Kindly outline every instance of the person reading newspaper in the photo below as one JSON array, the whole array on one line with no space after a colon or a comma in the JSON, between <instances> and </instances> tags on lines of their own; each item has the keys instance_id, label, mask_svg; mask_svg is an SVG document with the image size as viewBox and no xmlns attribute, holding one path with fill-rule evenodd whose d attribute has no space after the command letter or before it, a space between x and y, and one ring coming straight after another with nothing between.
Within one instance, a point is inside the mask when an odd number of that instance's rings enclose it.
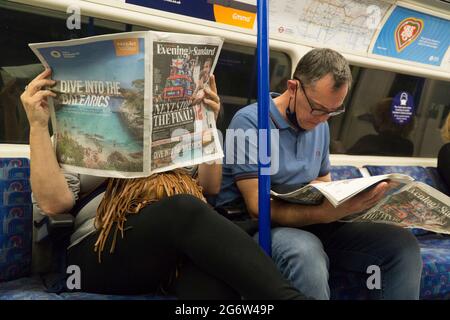
<instances>
[{"instance_id":1,"label":"person reading newspaper","mask_svg":"<svg viewBox=\"0 0 450 320\"><path fill-rule=\"evenodd\" d=\"M75 229L67 252L68 264L80 266L81 272L81 291L109 294L173 293L180 299L226 299L243 297L249 299L303 299L303 295L284 280L273 263L247 234L231 222L218 214L205 202L201 190L216 192L221 166L217 164L199 164L197 182L187 172L181 171L154 174L149 177L136 179L109 179L105 191L92 198L79 212L75 221ZM51 71L47 69L29 83L21 97L30 126L31 180L34 198L43 214L54 215L70 211L80 195L80 175L61 170L54 152L48 126L50 113L47 99L56 95L50 88L55 82L50 79ZM214 76L211 77L203 102L217 114L220 107Z\"/></svg>"},{"instance_id":2,"label":"person reading newspaper","mask_svg":"<svg viewBox=\"0 0 450 320\"><path fill-rule=\"evenodd\" d=\"M342 223L337 220L372 207L378 203L388 189L388 182L380 182L373 189L361 193L336 207L326 199L318 206L294 204L277 200L271 200L271 218L274 224L272 231L272 257L283 274L300 290L308 295L320 299L330 299L329 277L333 280L338 272L359 277L362 288L370 299L418 299L419 294L422 264L418 243L412 233L400 227L385 224L363 223ZM271 159L274 170L271 175L271 185L307 184L313 181L331 182L329 152L330 135L327 121L331 116L340 114L345 111L343 102L350 88L352 79L351 71L345 58L336 51L318 48L310 51L301 58L291 79L286 81L286 89L281 95L273 94L270 103L270 128L278 132L279 140L272 139ZM249 157L257 154L257 142L246 136L246 144L231 143L235 136L226 134L225 155L234 160L245 153L245 161L228 161L224 164L222 186L217 201L218 206L245 206L251 218L258 218L258 164ZM238 110L230 124L228 132L257 132L257 105L253 104ZM376 291L366 288L367 268L373 264L381 269L381 286Z\"/></svg>"},{"instance_id":3,"label":"person reading newspaper","mask_svg":"<svg viewBox=\"0 0 450 320\"><path fill-rule=\"evenodd\" d=\"M438 155L438 162L437 167L439 173L445 182L449 191L450 189L450 112L449 112L441 130L441 134L444 145L440 149Z\"/></svg>"},{"instance_id":4,"label":"person reading newspaper","mask_svg":"<svg viewBox=\"0 0 450 320\"><path fill-rule=\"evenodd\" d=\"M395 224L404 227L419 228L440 233L450 234L450 198L439 191L406 175L396 173L328 182L318 182L290 191L291 186L275 186L270 194L275 198L298 204L317 205L321 204L325 197L334 207L338 207L350 199L372 188L382 181L390 181L391 189L388 194L372 208L345 217L339 221L356 222L375 222Z\"/></svg>"}]
</instances>

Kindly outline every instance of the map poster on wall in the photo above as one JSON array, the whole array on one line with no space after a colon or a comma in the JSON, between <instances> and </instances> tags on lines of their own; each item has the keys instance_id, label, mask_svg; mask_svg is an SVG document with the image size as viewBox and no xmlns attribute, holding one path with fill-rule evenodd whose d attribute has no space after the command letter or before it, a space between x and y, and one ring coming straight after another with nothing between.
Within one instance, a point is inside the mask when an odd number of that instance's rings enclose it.
<instances>
[{"instance_id":1,"label":"map poster on wall","mask_svg":"<svg viewBox=\"0 0 450 320\"><path fill-rule=\"evenodd\" d=\"M402 7L397 6L394 10L380 32L371 52L374 54L436 66L443 66L443 61L446 53L450 45L450 21Z\"/></svg>"},{"instance_id":2,"label":"map poster on wall","mask_svg":"<svg viewBox=\"0 0 450 320\"><path fill-rule=\"evenodd\" d=\"M337 1L315 0L269 0L269 25L271 38L284 38L289 41L298 42L314 46L319 46L333 47L340 51L349 52L356 54L367 55L370 43L381 22L391 6L390 2L375 0L341 0Z\"/></svg>"},{"instance_id":3,"label":"map poster on wall","mask_svg":"<svg viewBox=\"0 0 450 320\"><path fill-rule=\"evenodd\" d=\"M212 21L224 24L252 30L254 29L256 18L256 5L244 0L170 0L125 0L126 3L137 5L143 7L159 10L166 12L174 13L200 19Z\"/></svg>"}]
</instances>

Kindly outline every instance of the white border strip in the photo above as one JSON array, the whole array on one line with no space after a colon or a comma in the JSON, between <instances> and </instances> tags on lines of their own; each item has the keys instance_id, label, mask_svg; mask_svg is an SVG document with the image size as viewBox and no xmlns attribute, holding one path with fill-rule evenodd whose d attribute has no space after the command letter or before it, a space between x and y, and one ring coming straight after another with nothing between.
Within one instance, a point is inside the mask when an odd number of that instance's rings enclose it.
<instances>
[{"instance_id":1,"label":"white border strip","mask_svg":"<svg viewBox=\"0 0 450 320\"><path fill-rule=\"evenodd\" d=\"M82 14L123 23L128 23L168 32L179 32L220 36L225 38L227 42L252 46L256 46L256 35L251 32L244 29L220 24L200 19L187 17L170 13L165 13L158 10L149 9L145 13L122 8L114 7L121 3L116 0L112 0L109 5L100 4L86 1L60 0L11 0L13 2L36 6L65 12L68 7L76 3L80 6ZM389 61L373 57L360 56L347 53L343 53L350 63L356 65L423 77L439 80L450 81L450 73L444 70L431 68L420 65L403 64L398 61ZM270 39L270 48L281 51L289 55L292 60L293 69L300 59L311 47L280 40ZM173 16L183 17L183 20L174 20ZM414 6L421 11L427 10L420 7ZM437 15L435 11L430 13ZM126 4L122 2L122 7Z\"/></svg>"}]
</instances>

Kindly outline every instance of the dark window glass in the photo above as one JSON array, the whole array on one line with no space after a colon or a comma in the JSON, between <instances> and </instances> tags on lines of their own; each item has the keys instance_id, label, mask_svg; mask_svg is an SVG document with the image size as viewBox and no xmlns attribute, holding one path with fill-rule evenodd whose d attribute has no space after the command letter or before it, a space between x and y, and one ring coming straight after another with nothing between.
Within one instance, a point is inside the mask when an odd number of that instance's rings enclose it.
<instances>
[{"instance_id":1,"label":"dark window glass","mask_svg":"<svg viewBox=\"0 0 450 320\"><path fill-rule=\"evenodd\" d=\"M241 108L257 100L257 86L256 51L254 47L241 46L225 43L221 52L215 71L216 78L218 89L223 105L223 116L218 124L218 128L223 132L228 126L235 113ZM289 56L281 52L271 50L269 63L270 81L270 90L276 92L283 92L286 88L286 81L290 78L291 68L291 62Z\"/></svg>"},{"instance_id":2,"label":"dark window glass","mask_svg":"<svg viewBox=\"0 0 450 320\"><path fill-rule=\"evenodd\" d=\"M439 132L450 109L450 82L440 81L386 71L357 67L351 67L354 79L353 87L347 98L346 105L347 109L345 113L329 120L331 136L331 153L342 153L358 155L397 156L412 157L436 157L439 150L443 143ZM415 109L414 114L410 121L404 124L399 124L393 120L391 110L392 100L398 93L403 91L409 92L413 97Z\"/></svg>"},{"instance_id":3,"label":"dark window glass","mask_svg":"<svg viewBox=\"0 0 450 320\"><path fill-rule=\"evenodd\" d=\"M28 43L65 40L93 35L120 32L124 32L126 28L125 24L116 23L99 19L90 19L86 17L82 17L81 29L69 30L66 26L66 20L69 15L60 12L7 2L0 0L0 47L5 49L0 51L0 143L28 144L29 126L20 98L24 88L36 75L43 71L41 64L28 46Z\"/></svg>"},{"instance_id":4,"label":"dark window glass","mask_svg":"<svg viewBox=\"0 0 450 320\"><path fill-rule=\"evenodd\" d=\"M27 119L19 98L25 85L43 70L38 60L29 48L27 43L66 40L94 35L128 31L149 30L145 27L125 25L125 24L94 18L82 17L82 25L80 30L69 30L66 26L67 14L55 11L0 1L0 47L9 49L0 51L0 127L0 143L28 143L28 137L29 131ZM255 48L250 47L225 44L222 51L215 71L219 93L223 104L223 113L217 127L222 130L226 129L234 113L242 107L256 100L257 93L256 82L256 63ZM270 66L270 86L272 91L283 92L286 81L290 76L291 64L288 56L282 53L271 51ZM175 84L180 81L173 80Z\"/></svg>"}]
</instances>

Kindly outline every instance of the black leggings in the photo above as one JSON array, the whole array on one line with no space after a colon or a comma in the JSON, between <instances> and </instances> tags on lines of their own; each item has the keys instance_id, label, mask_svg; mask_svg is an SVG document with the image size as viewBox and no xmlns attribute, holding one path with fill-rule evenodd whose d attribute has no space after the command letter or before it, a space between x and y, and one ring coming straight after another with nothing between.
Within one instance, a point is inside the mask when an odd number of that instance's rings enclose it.
<instances>
[{"instance_id":1,"label":"black leggings","mask_svg":"<svg viewBox=\"0 0 450 320\"><path fill-rule=\"evenodd\" d=\"M438 163L437 167L440 174L450 190L450 143L446 143L448 144L443 145L440 150L438 156Z\"/></svg>"},{"instance_id":2,"label":"black leggings","mask_svg":"<svg viewBox=\"0 0 450 320\"><path fill-rule=\"evenodd\" d=\"M174 294L181 299L274 299L300 299L305 298L283 278L270 258L261 250L253 239L237 226L217 213L208 205L194 197L187 195L177 195L147 206L139 214L127 216L126 229L123 240L119 237L113 254L109 253L112 230L102 256L102 262L98 264L97 255L93 250L97 235L91 235L80 243L68 250L68 263L78 265L81 270L81 290L87 292L119 294L159 293L158 288L173 275L176 263L182 259L181 267L172 287Z\"/></svg>"}]
</instances>

